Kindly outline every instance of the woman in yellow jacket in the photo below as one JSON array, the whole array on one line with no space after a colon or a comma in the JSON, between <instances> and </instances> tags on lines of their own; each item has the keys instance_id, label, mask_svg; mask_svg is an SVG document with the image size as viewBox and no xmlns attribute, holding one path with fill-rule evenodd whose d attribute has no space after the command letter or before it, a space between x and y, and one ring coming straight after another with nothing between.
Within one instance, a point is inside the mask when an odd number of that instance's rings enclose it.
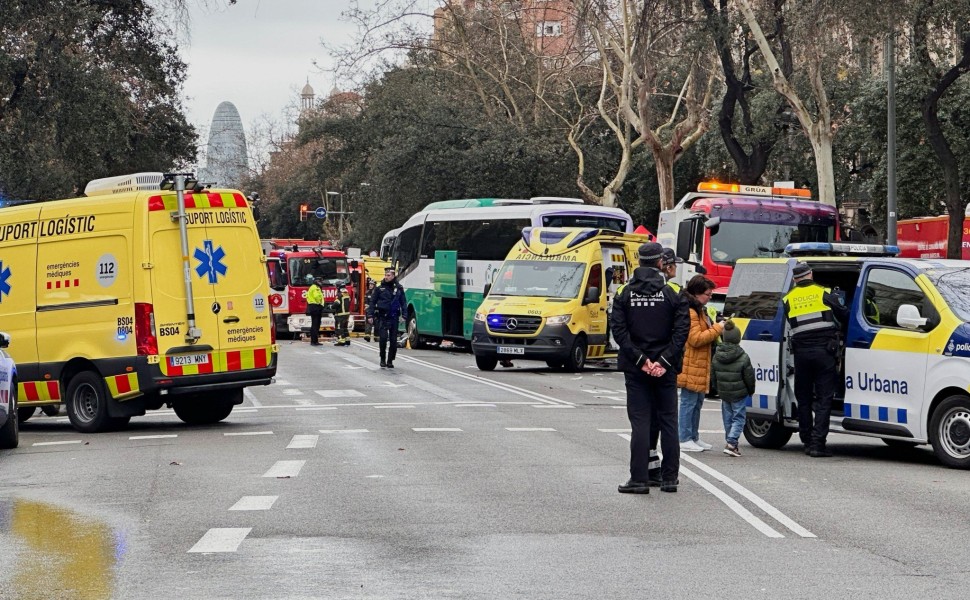
<instances>
[{"instance_id":1,"label":"woman in yellow jacket","mask_svg":"<svg viewBox=\"0 0 970 600\"><path fill-rule=\"evenodd\" d=\"M688 283L683 292L690 306L690 328L685 348L683 368L678 376L677 384L680 389L679 428L680 451L695 452L709 450L712 446L699 439L699 429L701 410L705 396L709 388L712 353L710 349L723 330L722 323L713 323L705 308L716 286L711 280L701 275L696 275Z\"/></svg>"}]
</instances>

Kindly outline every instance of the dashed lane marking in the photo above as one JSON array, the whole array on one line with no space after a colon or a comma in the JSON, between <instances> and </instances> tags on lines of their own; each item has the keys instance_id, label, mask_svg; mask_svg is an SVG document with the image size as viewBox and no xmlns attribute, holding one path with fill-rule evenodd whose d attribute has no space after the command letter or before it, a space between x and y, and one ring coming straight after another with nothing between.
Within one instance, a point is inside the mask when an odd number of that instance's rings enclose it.
<instances>
[{"instance_id":1,"label":"dashed lane marking","mask_svg":"<svg viewBox=\"0 0 970 600\"><path fill-rule=\"evenodd\" d=\"M280 496L244 496L228 509L231 511L244 511L267 510L271 509L273 505Z\"/></svg>"},{"instance_id":2,"label":"dashed lane marking","mask_svg":"<svg viewBox=\"0 0 970 600\"><path fill-rule=\"evenodd\" d=\"M336 410L338 406L304 406L302 407L296 407L296 411L308 411L329 410Z\"/></svg>"},{"instance_id":3,"label":"dashed lane marking","mask_svg":"<svg viewBox=\"0 0 970 600\"><path fill-rule=\"evenodd\" d=\"M454 407L484 407L495 408L497 404L487 403L470 403L468 404L455 404Z\"/></svg>"},{"instance_id":4,"label":"dashed lane marking","mask_svg":"<svg viewBox=\"0 0 970 600\"><path fill-rule=\"evenodd\" d=\"M258 408L244 408L240 409L236 409L232 411L232 414L245 413L254 413L258 412Z\"/></svg>"},{"instance_id":5,"label":"dashed lane marking","mask_svg":"<svg viewBox=\"0 0 970 600\"><path fill-rule=\"evenodd\" d=\"M283 396L303 396L303 391L299 389L293 388L286 388L281 390Z\"/></svg>"},{"instance_id":6,"label":"dashed lane marking","mask_svg":"<svg viewBox=\"0 0 970 600\"><path fill-rule=\"evenodd\" d=\"M236 432L224 433L224 436L244 436L267 435L272 435L275 433L272 431L252 431L250 432Z\"/></svg>"},{"instance_id":7,"label":"dashed lane marking","mask_svg":"<svg viewBox=\"0 0 970 600\"><path fill-rule=\"evenodd\" d=\"M319 436L317 435L294 435L287 447L287 449L302 449L315 448L318 442Z\"/></svg>"},{"instance_id":8,"label":"dashed lane marking","mask_svg":"<svg viewBox=\"0 0 970 600\"><path fill-rule=\"evenodd\" d=\"M506 427L505 430L512 432L553 432L557 431L553 428L541 427Z\"/></svg>"},{"instance_id":9,"label":"dashed lane marking","mask_svg":"<svg viewBox=\"0 0 970 600\"><path fill-rule=\"evenodd\" d=\"M464 431L460 428L411 428L415 432L461 432Z\"/></svg>"},{"instance_id":10,"label":"dashed lane marking","mask_svg":"<svg viewBox=\"0 0 970 600\"><path fill-rule=\"evenodd\" d=\"M67 440L63 441L41 442L36 442L31 445L33 446L49 446L60 445L77 444L81 444L83 440Z\"/></svg>"},{"instance_id":11,"label":"dashed lane marking","mask_svg":"<svg viewBox=\"0 0 970 600\"><path fill-rule=\"evenodd\" d=\"M354 433L369 433L369 430L365 429L343 429L341 430L319 430L320 433L325 434L331 434Z\"/></svg>"},{"instance_id":12,"label":"dashed lane marking","mask_svg":"<svg viewBox=\"0 0 970 600\"><path fill-rule=\"evenodd\" d=\"M214 528L207 531L205 535L187 552L192 553L205 553L236 552L239 546L251 531L252 528Z\"/></svg>"},{"instance_id":13,"label":"dashed lane marking","mask_svg":"<svg viewBox=\"0 0 970 600\"><path fill-rule=\"evenodd\" d=\"M285 460L277 461L262 477L282 478L291 477L289 478L297 477L306 462L305 460Z\"/></svg>"},{"instance_id":14,"label":"dashed lane marking","mask_svg":"<svg viewBox=\"0 0 970 600\"><path fill-rule=\"evenodd\" d=\"M375 405L374 408L377 409L412 409L416 407L413 405L393 405L388 404L384 405Z\"/></svg>"},{"instance_id":15,"label":"dashed lane marking","mask_svg":"<svg viewBox=\"0 0 970 600\"><path fill-rule=\"evenodd\" d=\"M343 390L315 390L315 393L324 398L336 398L359 397L364 397L366 395L355 389L345 389Z\"/></svg>"},{"instance_id":16,"label":"dashed lane marking","mask_svg":"<svg viewBox=\"0 0 970 600\"><path fill-rule=\"evenodd\" d=\"M138 440L157 439L176 438L179 436L176 434L165 434L161 435L149 435L133 436L129 436L128 440Z\"/></svg>"}]
</instances>

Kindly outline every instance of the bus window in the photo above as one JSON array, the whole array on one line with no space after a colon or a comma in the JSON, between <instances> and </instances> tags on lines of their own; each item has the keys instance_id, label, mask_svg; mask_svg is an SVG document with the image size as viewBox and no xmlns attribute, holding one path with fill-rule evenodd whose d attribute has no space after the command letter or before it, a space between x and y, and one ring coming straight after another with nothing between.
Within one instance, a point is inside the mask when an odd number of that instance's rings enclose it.
<instances>
[{"instance_id":1,"label":"bus window","mask_svg":"<svg viewBox=\"0 0 970 600\"><path fill-rule=\"evenodd\" d=\"M397 271L401 273L411 267L418 259L418 246L421 236L422 225L415 225L401 232L398 236L395 245L396 250L394 260Z\"/></svg>"}]
</instances>

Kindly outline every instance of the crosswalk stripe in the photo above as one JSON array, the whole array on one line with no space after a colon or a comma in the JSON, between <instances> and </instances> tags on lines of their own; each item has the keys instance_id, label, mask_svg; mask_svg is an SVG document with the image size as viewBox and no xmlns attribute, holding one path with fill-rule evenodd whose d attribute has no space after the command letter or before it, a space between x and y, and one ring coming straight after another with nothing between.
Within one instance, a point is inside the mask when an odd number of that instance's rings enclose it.
<instances>
[{"instance_id":1,"label":"crosswalk stripe","mask_svg":"<svg viewBox=\"0 0 970 600\"><path fill-rule=\"evenodd\" d=\"M286 449L300 449L315 448L318 442L319 436L317 435L294 435Z\"/></svg>"},{"instance_id":2,"label":"crosswalk stripe","mask_svg":"<svg viewBox=\"0 0 970 600\"><path fill-rule=\"evenodd\" d=\"M305 460L285 460L281 461L277 461L267 472L263 474L263 477L274 477L276 478L297 477L306 462Z\"/></svg>"},{"instance_id":3,"label":"crosswalk stripe","mask_svg":"<svg viewBox=\"0 0 970 600\"><path fill-rule=\"evenodd\" d=\"M237 551L239 546L251 531L252 528L212 528L187 552L192 553L202 553L233 552Z\"/></svg>"},{"instance_id":4,"label":"crosswalk stripe","mask_svg":"<svg viewBox=\"0 0 970 600\"><path fill-rule=\"evenodd\" d=\"M279 496L244 496L228 509L231 511L242 511L265 510L270 510Z\"/></svg>"}]
</instances>

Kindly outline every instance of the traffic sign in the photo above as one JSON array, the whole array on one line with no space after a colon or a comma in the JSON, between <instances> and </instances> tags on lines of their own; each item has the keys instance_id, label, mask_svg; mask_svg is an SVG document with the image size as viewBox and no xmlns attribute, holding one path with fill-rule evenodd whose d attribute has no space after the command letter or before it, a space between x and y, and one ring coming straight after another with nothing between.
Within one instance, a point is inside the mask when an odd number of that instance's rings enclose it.
<instances>
[{"instance_id":1,"label":"traffic sign","mask_svg":"<svg viewBox=\"0 0 970 600\"><path fill-rule=\"evenodd\" d=\"M322 219L326 218L327 212L326 208L324 207L317 207L314 212L314 214L317 218Z\"/></svg>"}]
</instances>

